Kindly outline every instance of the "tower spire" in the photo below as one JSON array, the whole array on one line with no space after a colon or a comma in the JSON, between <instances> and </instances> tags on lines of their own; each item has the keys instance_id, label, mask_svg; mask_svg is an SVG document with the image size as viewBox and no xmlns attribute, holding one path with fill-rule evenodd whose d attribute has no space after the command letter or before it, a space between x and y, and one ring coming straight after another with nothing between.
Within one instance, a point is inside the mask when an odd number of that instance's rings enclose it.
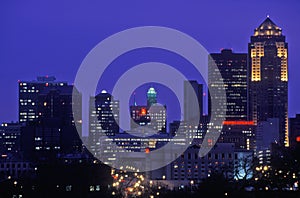
<instances>
[{"instance_id":1,"label":"tower spire","mask_svg":"<svg viewBox=\"0 0 300 198\"><path fill-rule=\"evenodd\" d=\"M136 93L134 91L134 106L137 106L136 99Z\"/></svg>"}]
</instances>

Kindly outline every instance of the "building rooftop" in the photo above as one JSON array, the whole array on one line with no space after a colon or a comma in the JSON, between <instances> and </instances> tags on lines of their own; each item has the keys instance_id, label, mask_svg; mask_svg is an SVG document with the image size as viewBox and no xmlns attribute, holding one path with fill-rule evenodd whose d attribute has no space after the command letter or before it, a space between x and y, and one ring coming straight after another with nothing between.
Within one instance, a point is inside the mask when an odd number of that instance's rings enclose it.
<instances>
[{"instance_id":1,"label":"building rooftop","mask_svg":"<svg viewBox=\"0 0 300 198\"><path fill-rule=\"evenodd\" d=\"M282 35L282 29L275 24L268 16L259 26L259 27L255 29L254 36L266 36L273 35L278 36Z\"/></svg>"}]
</instances>

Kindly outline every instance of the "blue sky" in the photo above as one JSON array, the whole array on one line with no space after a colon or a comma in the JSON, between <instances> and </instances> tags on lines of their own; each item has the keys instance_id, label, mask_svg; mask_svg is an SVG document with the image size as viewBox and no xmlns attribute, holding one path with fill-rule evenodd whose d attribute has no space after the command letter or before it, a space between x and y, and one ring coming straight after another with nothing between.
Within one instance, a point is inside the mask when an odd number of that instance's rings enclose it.
<instances>
[{"instance_id":1,"label":"blue sky","mask_svg":"<svg viewBox=\"0 0 300 198\"><path fill-rule=\"evenodd\" d=\"M0 78L1 104L0 122L18 121L18 112L17 108L18 100L17 80L33 80L39 75L54 75L59 80L73 82L78 68L86 55L100 41L113 34L131 27L154 25L170 27L188 34L196 39L211 53L219 52L221 48L231 48L236 52L247 52L247 45L254 30L265 18L268 13L271 19L282 28L289 44L289 115L292 116L296 113L300 113L300 94L298 90L300 69L299 65L300 59L300 27L298 23L300 19L300 2L296 0L284 1L275 0L271 1L252 0L252 1L225 0L196 1L168 0L160 1L156 0L98 1L94 0L88 1L59 1L55 0L47 2L35 1L0 1L0 65L1 69ZM161 55L157 51L149 53L146 57L141 58L136 61L144 61L154 59L165 61L171 63L178 63L178 58L172 55L165 54ZM137 56L133 54L123 60L122 64L131 64L130 56ZM193 72L187 69L187 76L193 77ZM158 97L164 97L163 93ZM186 67L183 63L182 67Z\"/></svg>"}]
</instances>

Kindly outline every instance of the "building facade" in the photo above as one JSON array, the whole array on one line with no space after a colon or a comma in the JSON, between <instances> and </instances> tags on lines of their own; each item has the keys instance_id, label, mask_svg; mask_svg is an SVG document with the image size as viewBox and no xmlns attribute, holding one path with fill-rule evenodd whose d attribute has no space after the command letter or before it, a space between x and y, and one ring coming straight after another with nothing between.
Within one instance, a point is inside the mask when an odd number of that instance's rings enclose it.
<instances>
[{"instance_id":1,"label":"building facade","mask_svg":"<svg viewBox=\"0 0 300 198\"><path fill-rule=\"evenodd\" d=\"M291 118L289 118L289 125L290 135L290 139L289 137L290 141L291 147L296 147L296 145L299 145L300 141L300 114L296 114L296 116Z\"/></svg>"},{"instance_id":2,"label":"building facade","mask_svg":"<svg viewBox=\"0 0 300 198\"><path fill-rule=\"evenodd\" d=\"M235 53L230 49L224 49L219 53L214 53L210 54L209 59L209 72L210 86L214 87L219 86L223 83L225 85L227 105L226 114L226 120L233 121L244 120L248 120L248 112L247 89L247 53ZM217 72L221 72L220 73L223 79L217 79ZM216 65L219 71L213 70L212 64Z\"/></svg>"},{"instance_id":3,"label":"building facade","mask_svg":"<svg viewBox=\"0 0 300 198\"><path fill-rule=\"evenodd\" d=\"M134 106L130 106L131 124L131 130L135 130L136 129L140 130L141 126L147 126L142 128L146 129L149 129L149 133L166 133L167 119L167 109L166 105L162 105L157 103L157 93L153 87L150 87L147 92L147 105L138 105L134 102Z\"/></svg>"},{"instance_id":4,"label":"building facade","mask_svg":"<svg viewBox=\"0 0 300 198\"><path fill-rule=\"evenodd\" d=\"M21 129L22 125L18 123L2 123L0 126L0 154L2 155L6 155L9 153L14 154L18 154L20 151L21 141L20 143Z\"/></svg>"},{"instance_id":5,"label":"building facade","mask_svg":"<svg viewBox=\"0 0 300 198\"><path fill-rule=\"evenodd\" d=\"M253 121L224 121L223 126L223 128L220 136L218 140L218 142L223 143L234 143L235 145L235 149L251 151L255 151L256 139L256 126Z\"/></svg>"},{"instance_id":6,"label":"building facade","mask_svg":"<svg viewBox=\"0 0 300 198\"><path fill-rule=\"evenodd\" d=\"M89 130L88 143L90 152L95 156L99 156L102 151L101 148L101 137L105 135L109 137L113 136L119 132L119 101L114 99L110 94L104 90L94 97L91 97L90 102L90 109L89 126Z\"/></svg>"},{"instance_id":7,"label":"building facade","mask_svg":"<svg viewBox=\"0 0 300 198\"><path fill-rule=\"evenodd\" d=\"M21 117L20 119L24 125L21 129L21 148L25 158L30 160L45 161L55 159L58 153L65 153L82 151L82 143L79 135L79 131L76 131L75 122L81 123L81 120L74 120L72 105L79 107L73 110L80 110L81 104L81 95L73 86L66 83L62 83L56 82L54 77L38 77L38 81L26 82L19 82L20 92L19 98L20 104L20 112L30 112L35 114L35 117ZM29 96L32 99L28 99Z\"/></svg>"},{"instance_id":8,"label":"building facade","mask_svg":"<svg viewBox=\"0 0 300 198\"><path fill-rule=\"evenodd\" d=\"M37 80L29 81L18 81L19 89L19 122L22 123L30 121L35 121L39 118L38 105L38 97L41 91L42 91L46 88L50 87L55 88L67 86L67 82L58 82L54 76L45 76L41 77L37 77Z\"/></svg>"},{"instance_id":9,"label":"building facade","mask_svg":"<svg viewBox=\"0 0 300 198\"><path fill-rule=\"evenodd\" d=\"M288 121L288 45L283 34L281 29L268 17L259 27L255 29L254 33L248 46L249 61L248 68L249 83L250 91L249 89L250 109L250 116L256 124L260 121L265 121L269 118L279 118L279 143L285 146L289 146Z\"/></svg>"},{"instance_id":10,"label":"building facade","mask_svg":"<svg viewBox=\"0 0 300 198\"><path fill-rule=\"evenodd\" d=\"M196 80L192 80L190 81L184 81L184 120L185 122L189 122L194 121L195 117L196 118L200 120L203 115L203 85L198 83ZM194 97L195 95L197 100L194 100L193 95Z\"/></svg>"}]
</instances>

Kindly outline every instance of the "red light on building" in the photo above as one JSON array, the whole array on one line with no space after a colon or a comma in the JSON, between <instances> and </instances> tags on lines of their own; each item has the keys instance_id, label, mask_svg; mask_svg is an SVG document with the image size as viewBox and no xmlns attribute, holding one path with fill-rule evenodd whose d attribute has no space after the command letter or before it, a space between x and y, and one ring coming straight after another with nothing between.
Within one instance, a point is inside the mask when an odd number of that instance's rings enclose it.
<instances>
[{"instance_id":1,"label":"red light on building","mask_svg":"<svg viewBox=\"0 0 300 198\"><path fill-rule=\"evenodd\" d=\"M150 153L150 149L148 148L146 148L145 151L145 153Z\"/></svg>"},{"instance_id":2,"label":"red light on building","mask_svg":"<svg viewBox=\"0 0 300 198\"><path fill-rule=\"evenodd\" d=\"M207 142L208 142L208 146L212 146L213 144L213 140L212 139L208 139Z\"/></svg>"},{"instance_id":3,"label":"red light on building","mask_svg":"<svg viewBox=\"0 0 300 198\"><path fill-rule=\"evenodd\" d=\"M45 84L46 88L49 84L47 83Z\"/></svg>"},{"instance_id":4,"label":"red light on building","mask_svg":"<svg viewBox=\"0 0 300 198\"><path fill-rule=\"evenodd\" d=\"M141 115L146 115L147 111L145 108L142 108L141 111Z\"/></svg>"},{"instance_id":5,"label":"red light on building","mask_svg":"<svg viewBox=\"0 0 300 198\"><path fill-rule=\"evenodd\" d=\"M254 121L223 121L223 125L254 125Z\"/></svg>"},{"instance_id":6,"label":"red light on building","mask_svg":"<svg viewBox=\"0 0 300 198\"><path fill-rule=\"evenodd\" d=\"M300 142L300 136L297 136L296 138L296 142Z\"/></svg>"}]
</instances>

